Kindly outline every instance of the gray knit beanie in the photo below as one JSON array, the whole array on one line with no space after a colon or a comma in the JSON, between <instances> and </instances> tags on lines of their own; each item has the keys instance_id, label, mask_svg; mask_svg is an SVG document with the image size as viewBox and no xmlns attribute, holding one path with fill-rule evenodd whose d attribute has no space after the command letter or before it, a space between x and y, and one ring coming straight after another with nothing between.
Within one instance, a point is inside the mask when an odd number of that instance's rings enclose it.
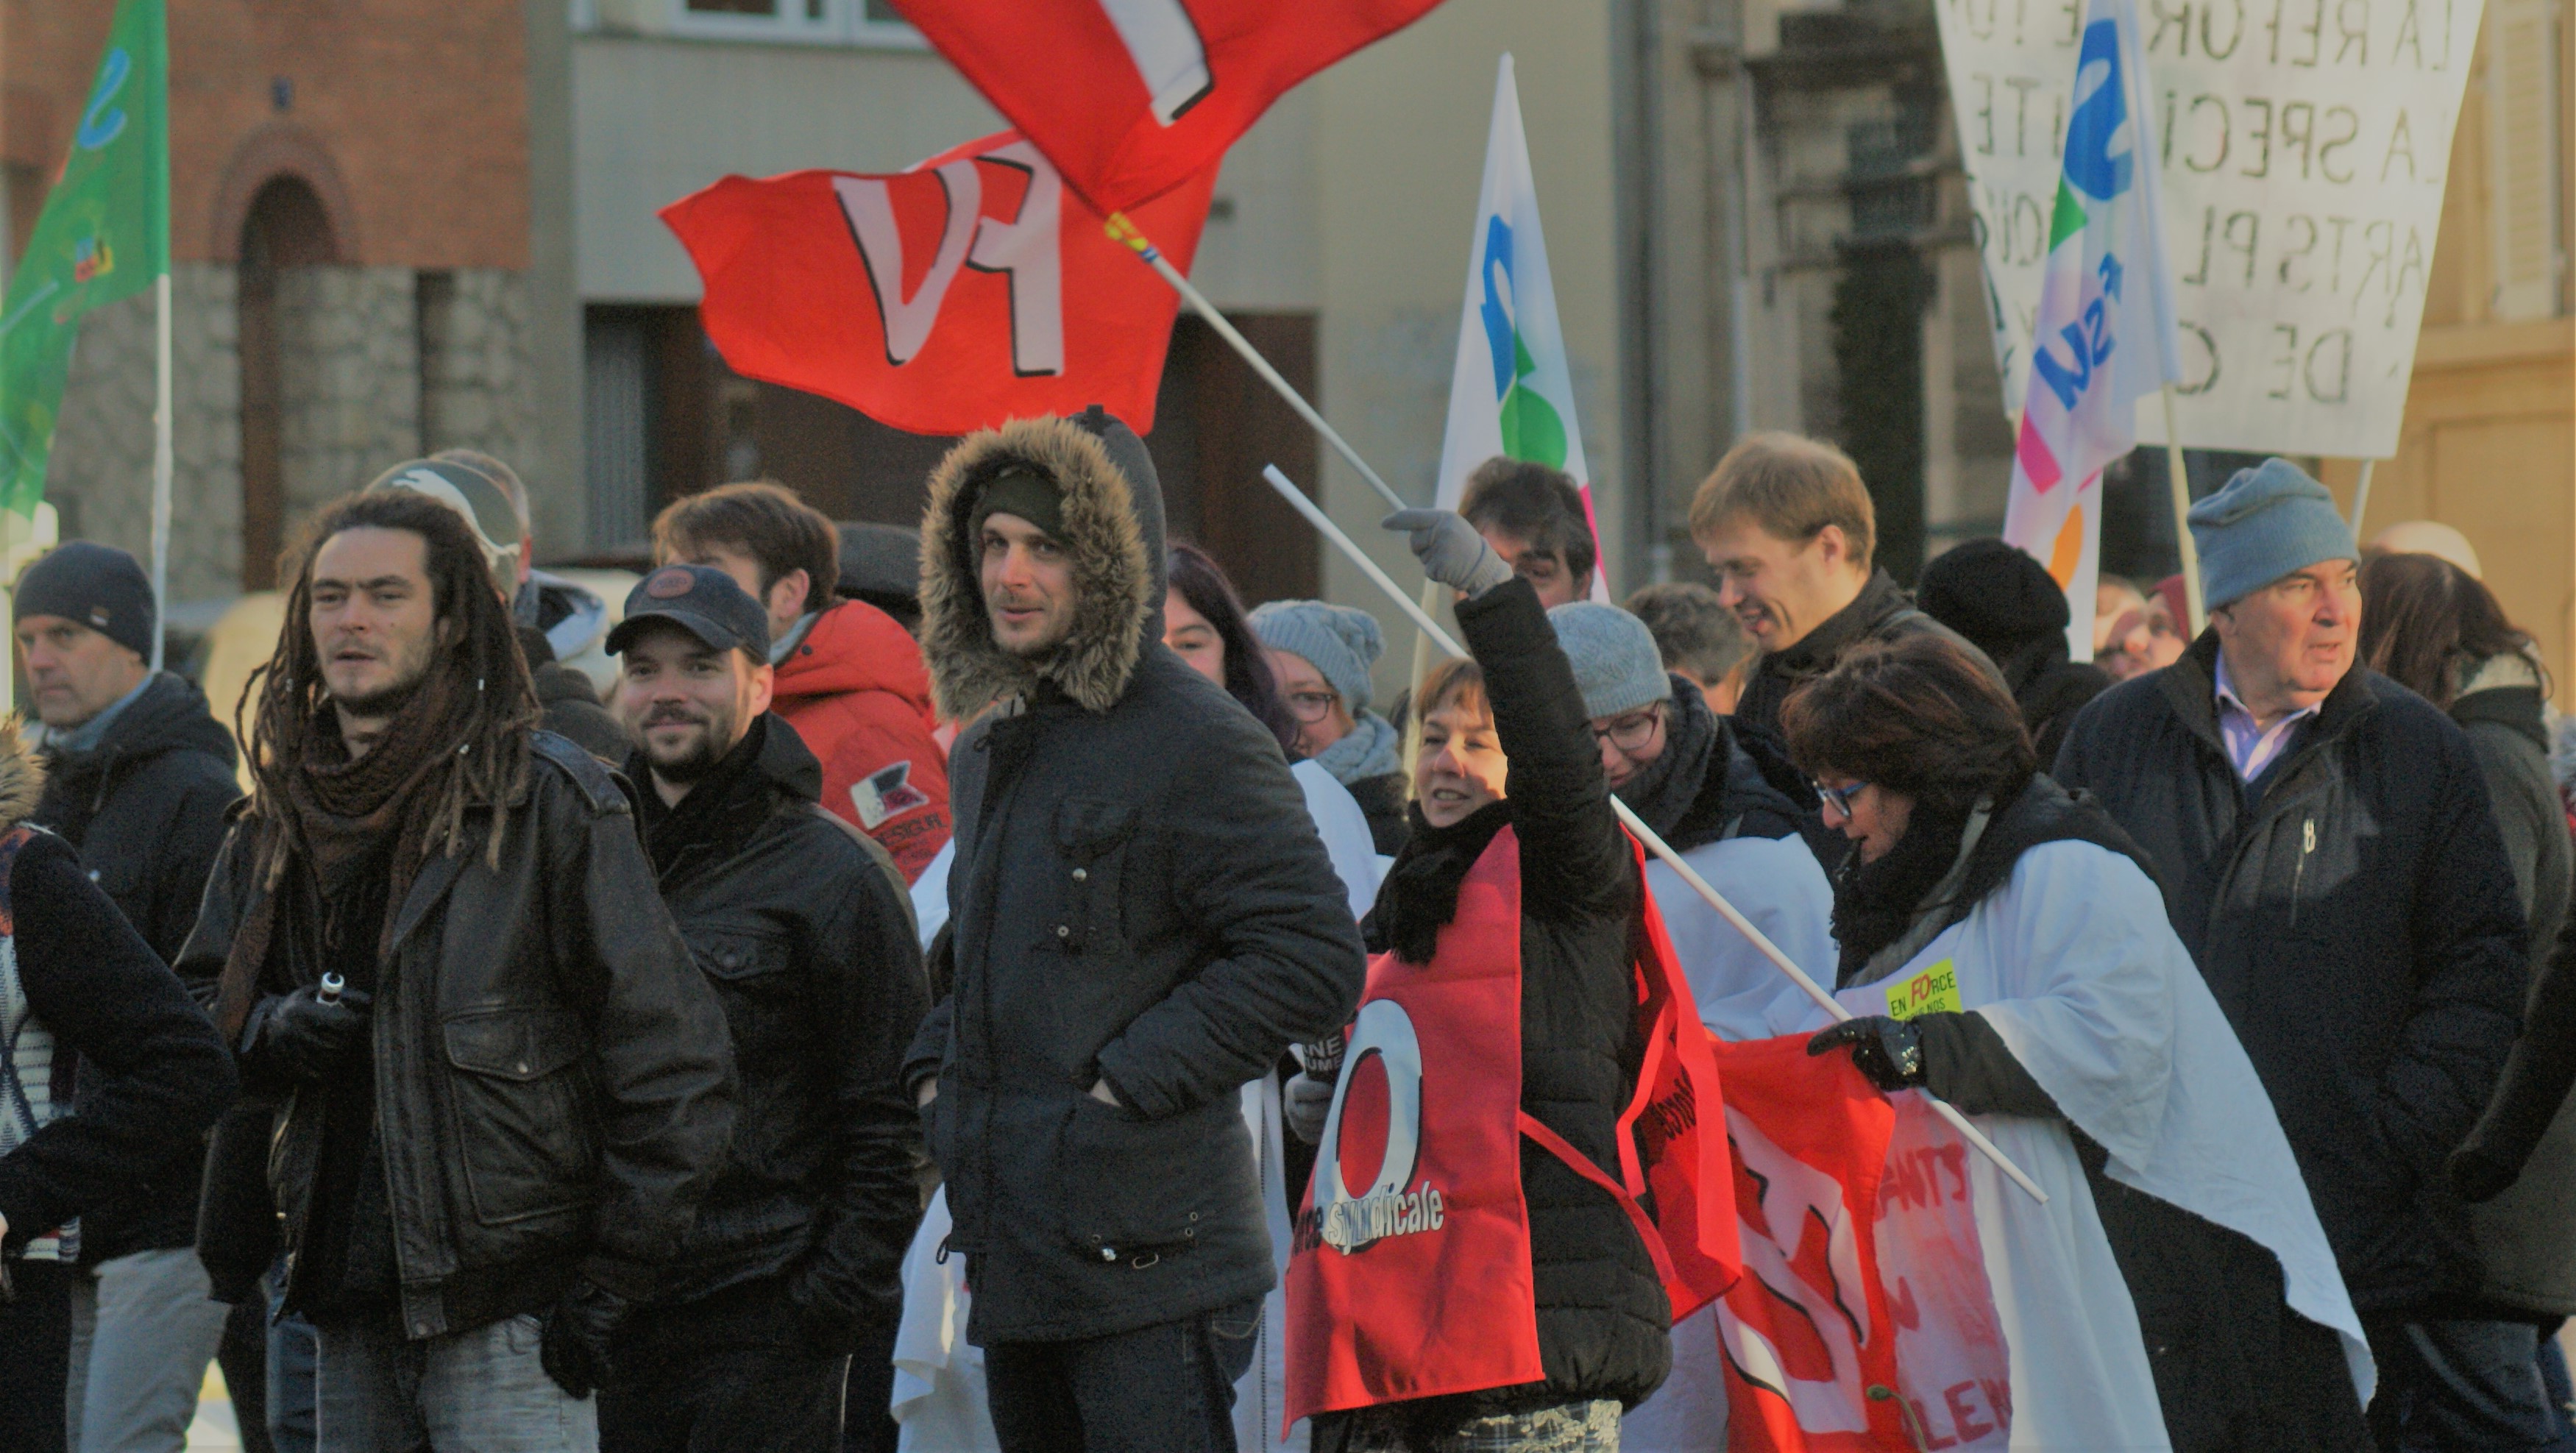
<instances>
[{"instance_id":1,"label":"gray knit beanie","mask_svg":"<svg viewBox=\"0 0 2576 1453\"><path fill-rule=\"evenodd\" d=\"M57 546L27 567L20 576L13 597L13 624L32 616L60 617L95 630L147 660L150 656L157 613L149 579L135 557L119 548L77 539Z\"/></svg>"},{"instance_id":2,"label":"gray knit beanie","mask_svg":"<svg viewBox=\"0 0 2576 1453\"><path fill-rule=\"evenodd\" d=\"M2323 561L2360 559L2356 538L2325 487L2288 461L2274 457L2255 468L2239 471L2223 489L2192 505L2187 517L2198 551L2205 600L2211 609L2226 606L2292 573Z\"/></svg>"},{"instance_id":3,"label":"gray knit beanie","mask_svg":"<svg viewBox=\"0 0 2576 1453\"><path fill-rule=\"evenodd\" d=\"M1293 653L1311 663L1342 698L1346 708L1355 718L1370 705L1370 671L1385 650L1382 630L1375 618L1364 611L1315 600L1269 601L1250 612L1249 625L1265 648Z\"/></svg>"},{"instance_id":4,"label":"gray knit beanie","mask_svg":"<svg viewBox=\"0 0 2576 1453\"><path fill-rule=\"evenodd\" d=\"M1585 601L1558 606L1548 612L1549 621L1572 668L1589 719L1614 717L1671 696L1671 686L1652 633L1641 619L1611 605Z\"/></svg>"}]
</instances>

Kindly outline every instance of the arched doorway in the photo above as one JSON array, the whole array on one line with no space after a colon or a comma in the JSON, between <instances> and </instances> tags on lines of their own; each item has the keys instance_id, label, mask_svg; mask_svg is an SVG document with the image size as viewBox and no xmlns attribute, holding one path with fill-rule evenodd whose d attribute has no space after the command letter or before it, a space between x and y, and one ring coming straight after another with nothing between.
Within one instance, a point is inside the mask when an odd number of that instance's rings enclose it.
<instances>
[{"instance_id":1,"label":"arched doorway","mask_svg":"<svg viewBox=\"0 0 2576 1453\"><path fill-rule=\"evenodd\" d=\"M236 276L243 506L241 571L244 590L264 590L275 585L277 558L284 544L285 494L282 464L283 349L278 306L278 279L282 269L335 263L338 252L329 217L316 192L299 176L279 175L261 185L244 219Z\"/></svg>"}]
</instances>

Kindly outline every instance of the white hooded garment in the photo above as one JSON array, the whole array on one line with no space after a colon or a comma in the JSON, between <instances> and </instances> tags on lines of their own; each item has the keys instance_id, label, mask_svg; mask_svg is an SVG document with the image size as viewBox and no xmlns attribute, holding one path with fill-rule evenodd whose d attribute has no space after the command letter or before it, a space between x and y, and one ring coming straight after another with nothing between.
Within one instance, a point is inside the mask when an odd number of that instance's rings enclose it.
<instances>
[{"instance_id":1,"label":"white hooded garment","mask_svg":"<svg viewBox=\"0 0 2576 1453\"><path fill-rule=\"evenodd\" d=\"M1880 1014L1921 975L1954 973L1959 1007L1981 1014L2061 1112L2107 1151L2109 1177L2253 1239L2281 1261L2291 1308L2342 1336L2358 1398L2367 1405L2375 1372L2357 1319L2267 1093L2167 918L2160 892L2127 857L2088 842L2055 840L2025 851L2004 884L1885 979L1837 995L1855 1015ZM1976 1232L2010 1361L2013 1449L2161 1449L2169 1446L2130 1294L2105 1239L2066 1125L2047 1119L1982 1114L1971 1119L2052 1198L2038 1204L1973 1151L1966 1155ZM1819 1008L1801 1030L1825 1027Z\"/></svg>"}]
</instances>

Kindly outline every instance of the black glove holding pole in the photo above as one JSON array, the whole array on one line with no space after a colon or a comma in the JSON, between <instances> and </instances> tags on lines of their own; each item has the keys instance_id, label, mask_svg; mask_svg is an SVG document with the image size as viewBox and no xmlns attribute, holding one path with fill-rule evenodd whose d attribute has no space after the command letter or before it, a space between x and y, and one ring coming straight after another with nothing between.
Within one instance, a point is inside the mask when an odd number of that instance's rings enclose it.
<instances>
[{"instance_id":1,"label":"black glove holding pole","mask_svg":"<svg viewBox=\"0 0 2576 1453\"><path fill-rule=\"evenodd\" d=\"M295 1083L313 1083L327 1078L363 1040L369 1021L370 995L351 988L326 995L326 989L308 984L285 995L267 998L254 1007L243 1034L241 1048L244 1059L269 1074Z\"/></svg>"},{"instance_id":2,"label":"black glove holding pole","mask_svg":"<svg viewBox=\"0 0 2576 1453\"><path fill-rule=\"evenodd\" d=\"M1884 1016L1864 1016L1843 1021L1813 1036L1806 1047L1810 1056L1821 1056L1840 1046L1850 1046L1854 1066L1879 1090L1890 1093L1920 1087L1925 1083L1925 1063L1920 1032L1910 1023Z\"/></svg>"}]
</instances>

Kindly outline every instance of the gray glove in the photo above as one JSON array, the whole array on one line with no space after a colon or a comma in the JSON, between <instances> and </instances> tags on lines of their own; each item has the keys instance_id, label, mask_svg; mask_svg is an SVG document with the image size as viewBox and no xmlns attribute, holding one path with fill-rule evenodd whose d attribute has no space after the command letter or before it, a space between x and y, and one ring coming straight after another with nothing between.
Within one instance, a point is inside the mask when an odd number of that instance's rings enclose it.
<instances>
[{"instance_id":1,"label":"gray glove","mask_svg":"<svg viewBox=\"0 0 2576 1453\"><path fill-rule=\"evenodd\" d=\"M1388 516L1381 524L1385 529L1409 531L1409 545L1431 580L1454 588L1470 599L1512 578L1514 571L1490 547L1472 525L1455 512L1433 509L1404 509Z\"/></svg>"},{"instance_id":2,"label":"gray glove","mask_svg":"<svg viewBox=\"0 0 2576 1453\"><path fill-rule=\"evenodd\" d=\"M1309 1144L1319 1143L1326 1123L1335 1086L1333 1081L1299 1073L1286 1083L1283 1099L1283 1117L1289 1129L1301 1140Z\"/></svg>"}]
</instances>

